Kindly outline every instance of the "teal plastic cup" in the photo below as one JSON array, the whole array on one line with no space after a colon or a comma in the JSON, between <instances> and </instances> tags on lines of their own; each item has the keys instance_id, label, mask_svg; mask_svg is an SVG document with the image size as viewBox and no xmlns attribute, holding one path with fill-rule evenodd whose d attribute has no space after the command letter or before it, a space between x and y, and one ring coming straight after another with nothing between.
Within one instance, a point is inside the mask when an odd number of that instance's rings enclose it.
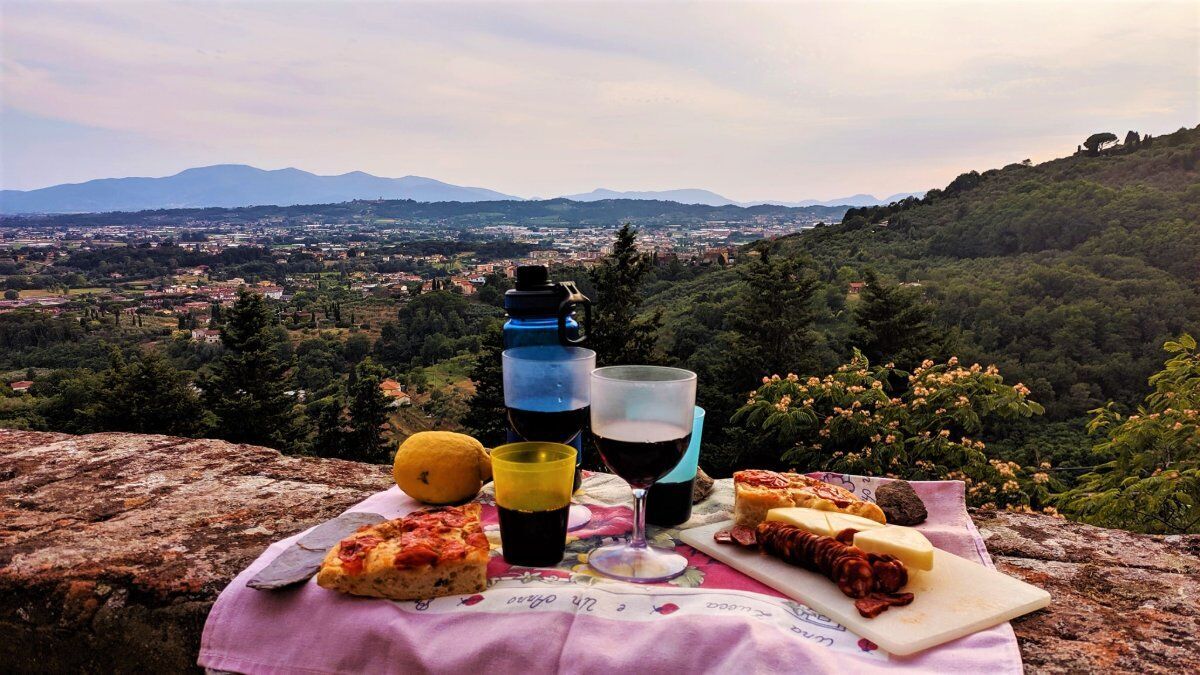
<instances>
[{"instance_id":1,"label":"teal plastic cup","mask_svg":"<svg viewBox=\"0 0 1200 675\"><path fill-rule=\"evenodd\" d=\"M701 438L705 415L703 407L695 406L694 418L690 442L684 457L674 469L658 482L673 483L692 480L696 476L701 443Z\"/></svg>"},{"instance_id":2,"label":"teal plastic cup","mask_svg":"<svg viewBox=\"0 0 1200 675\"><path fill-rule=\"evenodd\" d=\"M705 413L704 409L696 406L694 412L692 431L688 447L683 458L670 472L650 487L647 497L646 510L647 522L662 527L672 527L688 521L691 515L694 480L697 474L702 432Z\"/></svg>"}]
</instances>

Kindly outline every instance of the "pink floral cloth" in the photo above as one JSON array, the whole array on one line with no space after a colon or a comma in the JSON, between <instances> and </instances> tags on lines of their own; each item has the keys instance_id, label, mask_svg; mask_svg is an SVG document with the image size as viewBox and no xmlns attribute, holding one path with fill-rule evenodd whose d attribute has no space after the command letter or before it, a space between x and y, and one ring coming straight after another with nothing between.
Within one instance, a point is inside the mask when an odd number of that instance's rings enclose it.
<instances>
[{"instance_id":1,"label":"pink floral cloth","mask_svg":"<svg viewBox=\"0 0 1200 675\"><path fill-rule=\"evenodd\" d=\"M831 620L684 544L675 547L690 560L686 574L667 583L645 586L598 578L586 565L588 550L626 535L632 514L612 476L598 475L585 478L583 500L593 510L592 522L569 536L565 560L554 568L521 568L508 565L495 549L488 567L489 587L484 593L404 602L354 597L322 589L313 581L289 590L265 592L246 588L245 583L304 533L273 544L223 591L210 613L203 634L199 664L210 669L251 673L474 672L502 673L587 672L634 669L649 672L856 672L912 671L1022 673L1021 659L1011 627L1006 623L906 658L889 655ZM961 482L912 483L931 515L920 528L935 546L991 567L983 542L966 512ZM420 506L394 488L371 497L350 509L397 517ZM689 528L727 516L732 493L729 481L718 481L712 497L698 506ZM844 486L869 500L883 479L821 473L820 478ZM498 537L495 508L489 492L482 494L485 528L496 549ZM651 530L657 545L674 545L677 530Z\"/></svg>"}]
</instances>

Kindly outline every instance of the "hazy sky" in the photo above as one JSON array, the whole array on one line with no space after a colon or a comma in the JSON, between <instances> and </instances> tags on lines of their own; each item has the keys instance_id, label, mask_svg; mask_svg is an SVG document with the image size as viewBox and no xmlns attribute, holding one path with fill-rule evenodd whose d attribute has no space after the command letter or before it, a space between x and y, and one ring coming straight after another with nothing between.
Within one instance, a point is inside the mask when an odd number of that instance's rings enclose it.
<instances>
[{"instance_id":1,"label":"hazy sky","mask_svg":"<svg viewBox=\"0 0 1200 675\"><path fill-rule=\"evenodd\" d=\"M1164 133L1200 122L1200 2L869 2L776 4L452 3L60 3L2 1L0 5L0 184L21 189L111 176L168 175L191 166L230 162L331 173L361 170L388 177L414 174L526 196L551 196L603 187L618 189L706 188L740 200L830 198L864 191L879 195L942 186L961 171L1066 155L1092 131Z\"/></svg>"}]
</instances>

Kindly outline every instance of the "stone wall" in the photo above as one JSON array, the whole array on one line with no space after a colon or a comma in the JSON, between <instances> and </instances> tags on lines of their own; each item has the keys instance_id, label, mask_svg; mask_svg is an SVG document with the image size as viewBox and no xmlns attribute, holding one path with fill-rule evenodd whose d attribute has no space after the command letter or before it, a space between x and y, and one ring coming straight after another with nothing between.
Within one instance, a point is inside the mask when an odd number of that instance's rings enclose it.
<instances>
[{"instance_id":1,"label":"stone wall","mask_svg":"<svg viewBox=\"0 0 1200 675\"><path fill-rule=\"evenodd\" d=\"M83 436L0 430L0 662L5 671L180 671L193 669L205 616L221 589L271 542L332 517L392 482L385 467L333 460L285 457L270 449L215 441L115 433ZM1200 582L1197 578L1200 537L1148 537L1090 527L1042 516L981 512L974 516L1000 569L1052 591L1052 606L1014 622L1029 672L1076 672L1096 669L1137 672L1200 672L1195 636L1200 632Z\"/></svg>"}]
</instances>

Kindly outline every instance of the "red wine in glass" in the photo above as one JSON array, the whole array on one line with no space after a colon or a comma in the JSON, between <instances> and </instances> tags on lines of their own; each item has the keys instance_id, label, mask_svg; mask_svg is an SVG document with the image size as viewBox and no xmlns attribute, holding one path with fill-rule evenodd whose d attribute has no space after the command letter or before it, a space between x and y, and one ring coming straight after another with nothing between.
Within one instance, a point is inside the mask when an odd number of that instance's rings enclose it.
<instances>
[{"instance_id":1,"label":"red wine in glass","mask_svg":"<svg viewBox=\"0 0 1200 675\"><path fill-rule=\"evenodd\" d=\"M506 408L510 427L521 440L543 442L570 443L588 423L590 408L586 406L576 409L551 412L527 410L511 407Z\"/></svg>"},{"instance_id":2,"label":"red wine in glass","mask_svg":"<svg viewBox=\"0 0 1200 675\"><path fill-rule=\"evenodd\" d=\"M645 536L647 489L672 471L686 455L694 424L696 375L684 369L641 365L621 365L592 370L590 391L591 429L598 451L607 467L630 484L634 499L633 522L629 540L595 548L588 553L588 565L599 574L636 583L652 583L668 580L682 574L687 568L687 559L675 552L650 546Z\"/></svg>"},{"instance_id":3,"label":"red wine in glass","mask_svg":"<svg viewBox=\"0 0 1200 675\"><path fill-rule=\"evenodd\" d=\"M691 436L690 430L661 422L647 421L623 421L607 425L602 432L593 432L598 451L606 465L616 474L627 481L633 488L648 488L651 484L671 471L680 461L686 452ZM635 441L619 440L613 437L628 438L666 438L666 440L648 441Z\"/></svg>"},{"instance_id":4,"label":"red wine in glass","mask_svg":"<svg viewBox=\"0 0 1200 675\"><path fill-rule=\"evenodd\" d=\"M557 509L537 512L513 510L497 506L501 530L504 534L503 551L504 558L509 564L530 567L548 567L557 565L563 561L567 528L569 504Z\"/></svg>"}]
</instances>

